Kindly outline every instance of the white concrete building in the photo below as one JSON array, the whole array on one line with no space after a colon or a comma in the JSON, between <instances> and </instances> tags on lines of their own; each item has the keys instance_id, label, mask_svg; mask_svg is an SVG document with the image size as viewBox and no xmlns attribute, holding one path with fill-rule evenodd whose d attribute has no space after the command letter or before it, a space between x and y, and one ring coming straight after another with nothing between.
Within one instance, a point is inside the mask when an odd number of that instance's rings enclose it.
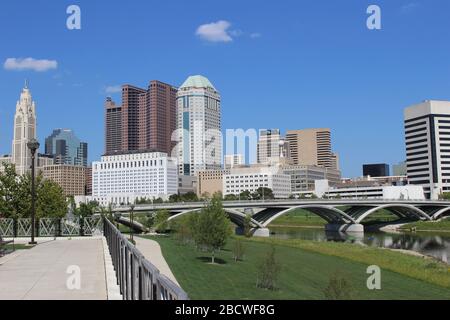
<instances>
[{"instance_id":1,"label":"white concrete building","mask_svg":"<svg viewBox=\"0 0 450 320\"><path fill-rule=\"evenodd\" d=\"M326 198L355 199L371 199L394 200L425 200L425 195L423 187L415 185L395 186L370 186L348 187L329 187L328 180L317 180L314 193L317 197L321 198L326 197Z\"/></svg>"},{"instance_id":2,"label":"white concrete building","mask_svg":"<svg viewBox=\"0 0 450 320\"><path fill-rule=\"evenodd\" d=\"M195 176L198 171L209 170L216 170L221 169L223 156L222 151L221 114L221 98L219 93L207 78L200 76L190 76L179 89L177 96L177 131L178 147L176 150L179 163L179 174L187 176Z\"/></svg>"},{"instance_id":3,"label":"white concrete building","mask_svg":"<svg viewBox=\"0 0 450 320\"><path fill-rule=\"evenodd\" d=\"M252 193L256 192L261 187L273 189L272 190L276 199L287 199L291 194L291 176L282 173L278 167L260 166L251 166L249 167L233 168L228 174L223 175L223 191L224 195L238 195L245 191L249 191Z\"/></svg>"},{"instance_id":4,"label":"white concrete building","mask_svg":"<svg viewBox=\"0 0 450 320\"><path fill-rule=\"evenodd\" d=\"M118 205L123 204L132 203L137 199L142 198L153 199L162 198L166 200L172 195L178 193L178 178L176 161L163 153L127 153L108 156L103 156L100 162L93 162L92 184L93 192L92 199L105 206L111 203Z\"/></svg>"},{"instance_id":5,"label":"white concrete building","mask_svg":"<svg viewBox=\"0 0 450 320\"><path fill-rule=\"evenodd\" d=\"M423 103L409 107L404 112L406 142L407 160L407 172L409 181L411 184L423 186L427 198L436 200L441 193L450 192L450 101L425 101Z\"/></svg>"}]
</instances>

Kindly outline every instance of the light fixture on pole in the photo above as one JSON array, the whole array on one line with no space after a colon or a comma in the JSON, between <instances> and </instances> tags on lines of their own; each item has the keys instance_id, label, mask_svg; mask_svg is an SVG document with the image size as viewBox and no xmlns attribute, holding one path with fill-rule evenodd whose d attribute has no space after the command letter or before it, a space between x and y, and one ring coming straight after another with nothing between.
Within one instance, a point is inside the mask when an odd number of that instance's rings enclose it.
<instances>
[{"instance_id":1,"label":"light fixture on pole","mask_svg":"<svg viewBox=\"0 0 450 320\"><path fill-rule=\"evenodd\" d=\"M32 198L31 213L31 240L30 245L36 245L35 238L35 225L36 205L36 201L35 178L35 166L36 152L39 148L40 146L39 142L35 139L31 139L27 144L27 147L30 149L32 162L31 165L31 194Z\"/></svg>"}]
</instances>

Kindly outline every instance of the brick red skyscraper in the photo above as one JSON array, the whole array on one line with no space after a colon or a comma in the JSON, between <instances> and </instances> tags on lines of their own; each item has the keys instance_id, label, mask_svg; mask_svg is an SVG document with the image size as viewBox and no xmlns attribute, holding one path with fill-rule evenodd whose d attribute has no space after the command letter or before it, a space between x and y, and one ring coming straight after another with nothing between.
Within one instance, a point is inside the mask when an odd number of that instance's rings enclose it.
<instances>
[{"instance_id":1,"label":"brick red skyscraper","mask_svg":"<svg viewBox=\"0 0 450 320\"><path fill-rule=\"evenodd\" d=\"M177 89L171 85L163 83L159 81L151 81L147 90L130 85L124 85L122 88L122 105L118 111L120 117L115 117L113 122L111 109L119 108L110 101L107 105L106 132L106 153L109 154L119 152L149 151L163 152L170 155L173 147L175 145L172 141L172 134L176 129L177 120L176 99ZM116 147L118 140L120 140L120 151ZM120 132L120 139L117 138L117 132ZM120 123L116 122L120 118Z\"/></svg>"}]
</instances>

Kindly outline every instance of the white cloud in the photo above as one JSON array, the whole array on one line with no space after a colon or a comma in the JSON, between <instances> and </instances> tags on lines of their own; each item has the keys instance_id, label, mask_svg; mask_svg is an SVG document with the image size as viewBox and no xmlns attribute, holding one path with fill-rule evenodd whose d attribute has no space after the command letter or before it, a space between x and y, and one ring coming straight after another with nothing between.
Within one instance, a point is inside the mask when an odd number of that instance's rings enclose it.
<instances>
[{"instance_id":1,"label":"white cloud","mask_svg":"<svg viewBox=\"0 0 450 320\"><path fill-rule=\"evenodd\" d=\"M222 20L220 21L206 24L199 26L196 32L196 35L203 39L207 41L214 42L229 42L234 41L228 30L232 24L227 21Z\"/></svg>"},{"instance_id":2,"label":"white cloud","mask_svg":"<svg viewBox=\"0 0 450 320\"><path fill-rule=\"evenodd\" d=\"M38 72L44 72L53 69L57 69L58 65L57 61L53 60L49 60L43 59L44 60L39 60L32 58L8 58L4 63L4 69L12 71L19 71L30 70Z\"/></svg>"},{"instance_id":3,"label":"white cloud","mask_svg":"<svg viewBox=\"0 0 450 320\"><path fill-rule=\"evenodd\" d=\"M122 92L122 86L118 85L114 86L107 86L105 89L105 93L110 94L118 93Z\"/></svg>"}]
</instances>

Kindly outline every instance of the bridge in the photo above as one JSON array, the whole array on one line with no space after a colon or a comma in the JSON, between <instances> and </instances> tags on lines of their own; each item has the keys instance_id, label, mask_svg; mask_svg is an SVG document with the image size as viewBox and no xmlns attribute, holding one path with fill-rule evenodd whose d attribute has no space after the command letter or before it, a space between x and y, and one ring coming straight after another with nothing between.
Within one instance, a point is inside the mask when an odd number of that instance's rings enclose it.
<instances>
[{"instance_id":1,"label":"bridge","mask_svg":"<svg viewBox=\"0 0 450 320\"><path fill-rule=\"evenodd\" d=\"M257 201L224 201L223 206L225 211L232 221L239 227L243 227L246 216L244 212L253 211L251 218L251 225L256 235L267 236L269 225L278 218L299 209L307 211L320 217L327 221L326 229L330 231L357 232L364 232L362 223L366 218L383 209L402 219L414 221L435 221L450 215L450 201L380 200L321 200L279 200ZM134 206L134 212L152 212L164 209L171 213L170 221L185 215L199 211L207 205L204 201L194 203L173 203ZM128 206L122 206L112 209L116 213L128 214L132 209Z\"/></svg>"}]
</instances>

